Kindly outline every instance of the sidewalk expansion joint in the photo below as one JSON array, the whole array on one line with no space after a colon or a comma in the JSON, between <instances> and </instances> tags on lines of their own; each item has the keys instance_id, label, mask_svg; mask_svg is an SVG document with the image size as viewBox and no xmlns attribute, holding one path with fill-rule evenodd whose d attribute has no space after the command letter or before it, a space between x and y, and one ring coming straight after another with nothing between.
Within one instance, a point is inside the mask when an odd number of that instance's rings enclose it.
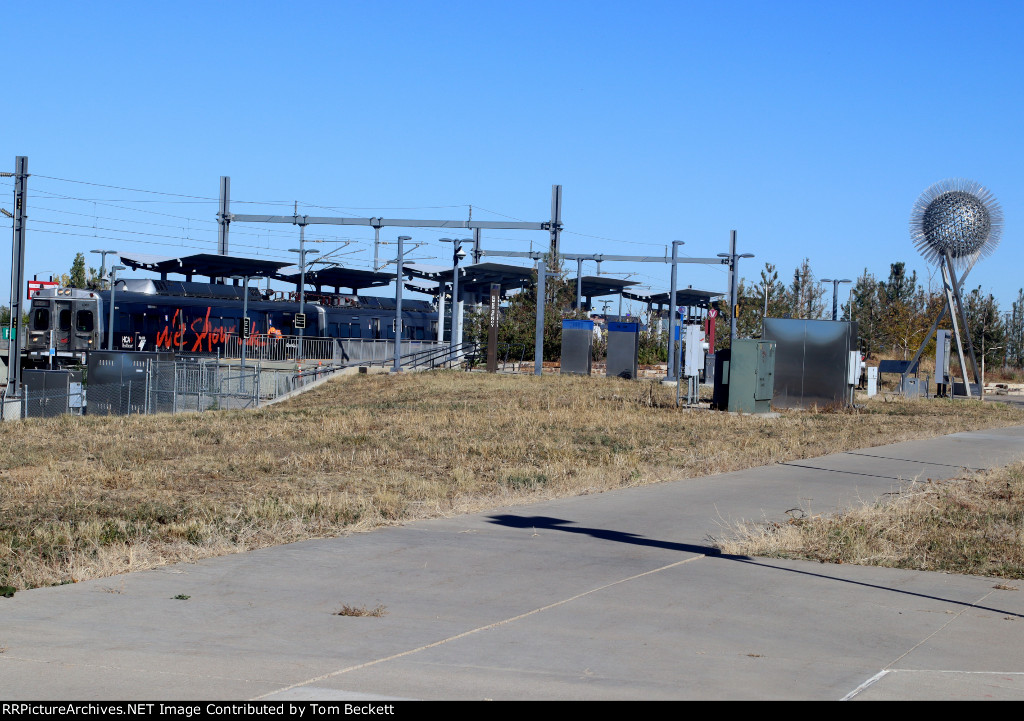
<instances>
[{"instance_id":1,"label":"sidewalk expansion joint","mask_svg":"<svg viewBox=\"0 0 1024 721\"><path fill-rule=\"evenodd\" d=\"M381 658L354 665L270 691L252 699L256 701L300 687L401 658L427 650L485 631L500 627L528 617L572 602L587 596L613 587L705 558L705 554L700 554L692 557L611 582L575 595L503 620L488 624L415 648Z\"/></svg>"}]
</instances>

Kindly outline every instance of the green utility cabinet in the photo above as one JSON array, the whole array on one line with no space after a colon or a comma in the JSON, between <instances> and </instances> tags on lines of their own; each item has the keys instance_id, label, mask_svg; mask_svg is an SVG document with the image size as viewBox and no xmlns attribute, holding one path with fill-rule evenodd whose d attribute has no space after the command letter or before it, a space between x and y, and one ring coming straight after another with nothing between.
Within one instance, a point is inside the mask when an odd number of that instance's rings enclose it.
<instances>
[{"instance_id":1,"label":"green utility cabinet","mask_svg":"<svg viewBox=\"0 0 1024 721\"><path fill-rule=\"evenodd\" d=\"M752 339L737 339L732 341L728 375L729 382L727 410L731 412L752 413L770 413L773 394L776 341Z\"/></svg>"}]
</instances>

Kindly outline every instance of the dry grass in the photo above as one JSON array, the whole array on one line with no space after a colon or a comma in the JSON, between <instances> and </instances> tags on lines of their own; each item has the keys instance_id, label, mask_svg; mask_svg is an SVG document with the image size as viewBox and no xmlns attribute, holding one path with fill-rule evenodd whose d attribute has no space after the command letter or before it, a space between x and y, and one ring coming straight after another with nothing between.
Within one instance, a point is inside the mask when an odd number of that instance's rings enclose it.
<instances>
[{"instance_id":1,"label":"dry grass","mask_svg":"<svg viewBox=\"0 0 1024 721\"><path fill-rule=\"evenodd\" d=\"M343 605L334 615L350 617L382 617L387 614L386 606L380 605L368 609L366 606L357 606Z\"/></svg>"},{"instance_id":2,"label":"dry grass","mask_svg":"<svg viewBox=\"0 0 1024 721\"><path fill-rule=\"evenodd\" d=\"M786 523L748 525L738 528L733 538L717 541L719 547L727 554L809 559L825 562L881 566L1024 579L1024 462L1006 468L939 483L912 484L890 499L835 515L794 518ZM997 584L994 589L1016 590L1016 586Z\"/></svg>"},{"instance_id":3,"label":"dry grass","mask_svg":"<svg viewBox=\"0 0 1024 721\"><path fill-rule=\"evenodd\" d=\"M64 417L7 424L0 454L0 584L21 588L87 579L393 523L714 473L970 429L1023 423L1024 413L1009 406L961 401L872 401L861 412L787 412L777 419L683 410L674 406L674 389L656 383L580 377L513 377L451 372L340 377L290 401L255 411L226 411L170 416Z\"/></svg>"}]
</instances>

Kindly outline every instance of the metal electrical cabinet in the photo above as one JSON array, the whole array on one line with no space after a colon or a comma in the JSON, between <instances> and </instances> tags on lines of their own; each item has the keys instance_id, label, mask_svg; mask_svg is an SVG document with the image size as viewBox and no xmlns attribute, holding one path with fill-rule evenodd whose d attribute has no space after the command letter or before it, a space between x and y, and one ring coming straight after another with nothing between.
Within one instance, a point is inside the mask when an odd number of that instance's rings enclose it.
<instances>
[{"instance_id":1,"label":"metal electrical cabinet","mask_svg":"<svg viewBox=\"0 0 1024 721\"><path fill-rule=\"evenodd\" d=\"M607 350L606 373L607 377L618 377L626 379L636 379L638 371L639 323L609 322L607 328Z\"/></svg>"},{"instance_id":2,"label":"metal electrical cabinet","mask_svg":"<svg viewBox=\"0 0 1024 721\"><path fill-rule=\"evenodd\" d=\"M733 340L729 356L727 409L731 412L750 413L770 413L773 393L776 345L774 341L751 339Z\"/></svg>"},{"instance_id":3,"label":"metal electrical cabinet","mask_svg":"<svg viewBox=\"0 0 1024 721\"><path fill-rule=\"evenodd\" d=\"M591 375L593 333L594 321L564 319L562 325L561 366L560 370L561 374Z\"/></svg>"}]
</instances>

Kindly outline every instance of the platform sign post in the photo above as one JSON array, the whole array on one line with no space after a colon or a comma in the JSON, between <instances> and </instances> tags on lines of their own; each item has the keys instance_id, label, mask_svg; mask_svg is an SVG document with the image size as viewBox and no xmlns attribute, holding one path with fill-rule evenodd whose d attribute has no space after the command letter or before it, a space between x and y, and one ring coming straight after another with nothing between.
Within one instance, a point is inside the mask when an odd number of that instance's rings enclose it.
<instances>
[{"instance_id":1,"label":"platform sign post","mask_svg":"<svg viewBox=\"0 0 1024 721\"><path fill-rule=\"evenodd\" d=\"M488 337L487 358L487 372L492 373L497 373L497 334L499 318L499 309L501 286L497 283L490 283L490 303Z\"/></svg>"}]
</instances>

